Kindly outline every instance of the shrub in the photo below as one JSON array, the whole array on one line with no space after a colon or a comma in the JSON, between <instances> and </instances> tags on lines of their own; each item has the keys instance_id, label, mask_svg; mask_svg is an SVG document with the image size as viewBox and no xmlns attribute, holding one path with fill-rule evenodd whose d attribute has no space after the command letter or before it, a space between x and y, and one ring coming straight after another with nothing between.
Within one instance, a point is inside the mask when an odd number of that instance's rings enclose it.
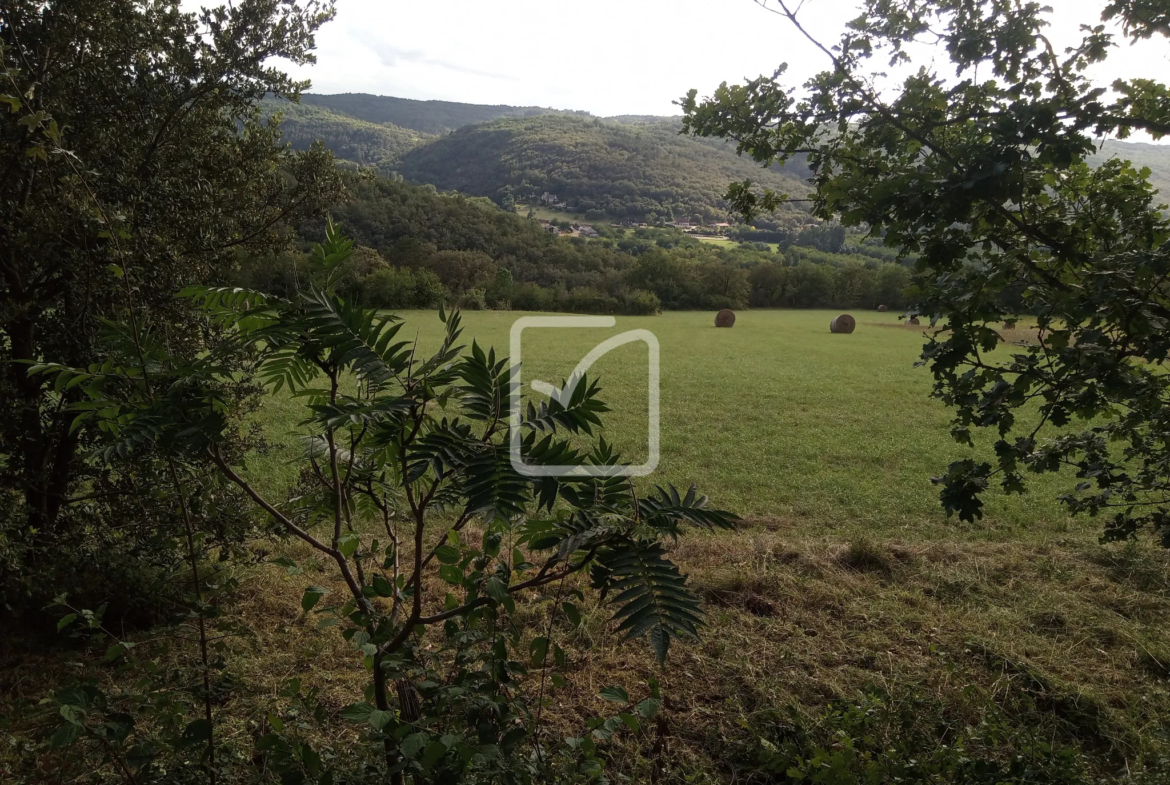
<instances>
[{"instance_id":1,"label":"shrub","mask_svg":"<svg viewBox=\"0 0 1170 785\"><path fill-rule=\"evenodd\" d=\"M661 311L661 303L659 299L654 293L641 290L635 290L626 294L623 301L623 313L630 315L655 315Z\"/></svg>"},{"instance_id":2,"label":"shrub","mask_svg":"<svg viewBox=\"0 0 1170 785\"><path fill-rule=\"evenodd\" d=\"M511 306L517 310L534 311L553 311L557 309L556 293L534 283L523 283L513 286L510 292Z\"/></svg>"},{"instance_id":3,"label":"shrub","mask_svg":"<svg viewBox=\"0 0 1170 785\"><path fill-rule=\"evenodd\" d=\"M292 301L234 288L193 287L184 293L230 336L210 354L180 362L157 344L147 344L145 360L128 344L110 346L110 369L35 368L85 392L81 417L97 419L114 435L115 450L162 449L168 460L184 465L208 455L222 477L236 486L283 532L302 541L330 565L341 596L317 585L304 586L300 606L323 627L336 626L369 673L368 689L341 712L371 741L363 763L391 783L483 781L558 781L562 762L590 770L599 765L593 741L632 723L618 716L591 728L590 738L552 758L519 754L537 722L517 682L529 666L544 672L565 658L550 630L519 604L536 589L555 615L576 627L582 618L571 601L579 592L550 589L584 570L614 612L613 621L626 638L646 638L661 663L673 641L697 637L701 606L662 546L689 528L729 528L736 517L707 507L707 497L665 486L641 497L613 468L621 458L598 434L605 408L596 382L583 377L568 400L529 404L518 425L508 421L510 364L474 343L464 352L460 313L440 311L446 337L432 356L398 337L402 320L356 307L335 293L351 246L329 225L326 243L314 250L309 283ZM284 504L267 499L245 477L242 453L232 450L216 394L227 359L241 352L258 360L257 373L276 393L287 386L305 406L302 484ZM257 747L303 782L306 765L315 782L344 778L344 771L275 726ZM510 444L516 426L519 449L527 466L578 466L578 472L559 476L522 475L512 464ZM216 748L213 710L208 701L207 716L192 732L210 768ZM64 711L62 747L83 736L74 710ZM152 367L148 383L137 370L144 361ZM297 686L287 696L312 702ZM298 575L299 566L286 557L281 563ZM594 302L600 293L583 292L583 302Z\"/></svg>"},{"instance_id":4,"label":"shrub","mask_svg":"<svg viewBox=\"0 0 1170 785\"><path fill-rule=\"evenodd\" d=\"M617 302L606 294L592 287L580 287L570 291L567 303L567 310L580 313L605 314L613 313L616 309Z\"/></svg>"},{"instance_id":5,"label":"shrub","mask_svg":"<svg viewBox=\"0 0 1170 785\"><path fill-rule=\"evenodd\" d=\"M362 286L362 299L369 307L391 309L403 309L415 307L417 301L415 277L409 269L392 267L376 271L364 279Z\"/></svg>"},{"instance_id":6,"label":"shrub","mask_svg":"<svg viewBox=\"0 0 1170 785\"><path fill-rule=\"evenodd\" d=\"M488 306L485 295L485 290L476 288L476 289L469 290L460 296L457 302L459 308L467 310L486 310Z\"/></svg>"},{"instance_id":7,"label":"shrub","mask_svg":"<svg viewBox=\"0 0 1170 785\"><path fill-rule=\"evenodd\" d=\"M840 701L812 722L793 711L756 738L756 766L773 777L769 781L784 783L823 783L827 785L865 785L869 783L940 782L968 785L1084 785L1094 782L1077 750L1041 735L1022 734L1007 725L1007 717L993 704L989 705L979 726L971 728L945 719L942 707L920 700L896 701L884 697L870 696L858 702Z\"/></svg>"}]
</instances>

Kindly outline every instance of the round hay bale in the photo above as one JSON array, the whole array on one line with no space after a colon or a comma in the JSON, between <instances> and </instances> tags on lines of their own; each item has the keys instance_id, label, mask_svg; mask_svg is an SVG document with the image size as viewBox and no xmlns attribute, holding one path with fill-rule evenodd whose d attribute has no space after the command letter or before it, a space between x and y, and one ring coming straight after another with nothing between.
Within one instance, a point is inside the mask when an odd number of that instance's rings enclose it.
<instances>
[{"instance_id":1,"label":"round hay bale","mask_svg":"<svg viewBox=\"0 0 1170 785\"><path fill-rule=\"evenodd\" d=\"M715 326L718 328L729 328L734 325L736 318L735 313L729 309L723 309L718 312L715 321Z\"/></svg>"},{"instance_id":2,"label":"round hay bale","mask_svg":"<svg viewBox=\"0 0 1170 785\"><path fill-rule=\"evenodd\" d=\"M856 320L851 316L847 314L842 314L832 320L830 327L831 333L847 334L851 334L854 330L856 326Z\"/></svg>"},{"instance_id":3,"label":"round hay bale","mask_svg":"<svg viewBox=\"0 0 1170 785\"><path fill-rule=\"evenodd\" d=\"M889 310L887 305L883 304L882 304L878 306L877 311L880 312L886 312Z\"/></svg>"},{"instance_id":4,"label":"round hay bale","mask_svg":"<svg viewBox=\"0 0 1170 785\"><path fill-rule=\"evenodd\" d=\"M918 317L911 317L907 322L908 325L913 326L919 326L920 322Z\"/></svg>"}]
</instances>

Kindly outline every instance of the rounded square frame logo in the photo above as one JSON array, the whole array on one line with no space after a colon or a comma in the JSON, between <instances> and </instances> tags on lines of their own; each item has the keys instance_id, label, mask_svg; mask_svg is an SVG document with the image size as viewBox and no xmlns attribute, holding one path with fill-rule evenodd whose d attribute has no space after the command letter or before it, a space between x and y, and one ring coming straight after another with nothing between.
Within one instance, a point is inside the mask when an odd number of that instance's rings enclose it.
<instances>
[{"instance_id":1,"label":"rounded square frame logo","mask_svg":"<svg viewBox=\"0 0 1170 785\"><path fill-rule=\"evenodd\" d=\"M640 341L646 344L648 361L648 457L645 463L632 465L592 466L560 465L533 465L525 462L521 451L522 395L523 386L522 371L523 336L525 330L546 329L585 329L612 328L617 324L614 316L525 316L514 321L510 333L509 422L511 434L509 448L511 464L516 471L528 477L604 477L619 476L632 477L647 476L657 468L660 456L660 348L656 336L647 329L630 330L604 340L587 353L578 363L562 389L538 379L529 383L533 390L567 405L577 385L593 363L610 351L625 344Z\"/></svg>"}]
</instances>

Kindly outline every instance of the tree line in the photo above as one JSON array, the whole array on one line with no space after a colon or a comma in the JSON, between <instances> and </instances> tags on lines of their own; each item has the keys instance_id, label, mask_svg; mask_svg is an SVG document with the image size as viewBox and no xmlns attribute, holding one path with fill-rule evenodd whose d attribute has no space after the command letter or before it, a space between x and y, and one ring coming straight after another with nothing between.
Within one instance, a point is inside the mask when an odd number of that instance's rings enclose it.
<instances>
[{"instance_id":1,"label":"tree line","mask_svg":"<svg viewBox=\"0 0 1170 785\"><path fill-rule=\"evenodd\" d=\"M269 96L261 105L266 114L281 116L281 137L297 151L308 150L314 143L323 142L336 158L356 166L373 167L386 174L392 173L402 155L431 138L426 134L388 124L376 124L349 117L309 103L297 103Z\"/></svg>"},{"instance_id":2,"label":"tree line","mask_svg":"<svg viewBox=\"0 0 1170 785\"><path fill-rule=\"evenodd\" d=\"M842 226L808 226L790 236L782 252L748 242L732 248L708 244L673 229L597 226L601 238L554 237L535 221L500 210L491 200L440 194L432 189L384 178L348 176L349 199L333 207L332 216L358 242L341 291L369 307L396 309L433 308L446 301L470 309L504 309L638 315L670 310L764 307L817 308L900 308L908 304L909 267L883 260L876 246L855 238L847 246ZM237 278L240 283L279 292L291 292L308 258L305 252L290 251L251 258ZM322 229L320 220L300 223L298 231L305 242Z\"/></svg>"}]
</instances>

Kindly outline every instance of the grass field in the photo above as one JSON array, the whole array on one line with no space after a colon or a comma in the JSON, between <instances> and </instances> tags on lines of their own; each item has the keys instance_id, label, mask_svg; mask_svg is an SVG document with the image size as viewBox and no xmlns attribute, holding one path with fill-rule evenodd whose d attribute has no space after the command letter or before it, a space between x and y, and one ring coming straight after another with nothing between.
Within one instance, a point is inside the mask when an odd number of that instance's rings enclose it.
<instances>
[{"instance_id":1,"label":"grass field","mask_svg":"<svg viewBox=\"0 0 1170 785\"><path fill-rule=\"evenodd\" d=\"M644 482L697 483L716 505L745 516L737 532L686 535L670 551L706 603L708 626L700 643L675 647L666 669L658 669L643 642L621 643L612 631L607 607L583 603L584 625L554 631L569 660L560 670L569 686L552 690L546 716L553 738L580 734L587 718L614 708L597 697L600 687L618 683L639 699L657 677L667 698L663 722L652 732L618 734L608 745L611 776L675 783L885 782L891 780L785 778L790 765L818 750L862 763L912 759L923 766L953 756L1004 766L1025 761L1031 775L996 782L1165 784L1170 745L1170 557L1148 544L1100 545L1100 521L1070 520L1052 499L1072 478L1045 478L1025 497L989 496L987 519L973 525L945 519L929 479L966 452L949 439L947 410L929 398L930 374L913 366L923 342L921 329L902 326L895 315L860 311L854 335L831 335L828 311L744 311L732 330L714 328L712 313L667 313L657 317L619 318L615 329L525 333L525 378L559 382L591 347L615 332L647 327L661 344L662 445L660 469ZM228 736L243 738L282 704L276 693L289 677L321 690L322 704L335 713L361 693L369 677L334 629L319 630L298 604L305 585L322 584L344 595L324 560L295 543L261 544L256 566L240 573L237 599L224 612L248 632L229 658L237 687L231 702L220 709ZM606 399L614 407L606 434L638 461L645 455L646 360L643 346L631 343L598 362ZM274 497L289 483L298 411L281 397L261 412L272 450L249 464L252 477ZM466 337L505 351L516 312L466 312ZM441 324L434 313L405 313L407 331L427 346L438 344ZM62 666L52 654L26 660L7 679L32 684ZM339 718L320 731L336 750L359 742L354 727ZM296 576L264 563L286 551L306 572ZM903 782L991 782L919 775ZM546 605L517 611L531 624Z\"/></svg>"},{"instance_id":2,"label":"grass field","mask_svg":"<svg viewBox=\"0 0 1170 785\"><path fill-rule=\"evenodd\" d=\"M661 342L662 449L659 470L644 482L697 483L716 505L745 516L739 533L687 536L672 554L708 603L710 628L701 646L678 649L667 672L658 671L642 645L620 644L607 627L605 609L593 605L586 626L562 640L570 652L569 687L556 693L549 719L566 734L578 731L583 717L606 708L595 698L600 685L618 682L635 694L655 675L671 697L672 749L667 781L719 783L746 766L741 782L779 782L759 772L762 761L793 734L833 744L841 720L825 708L880 698L869 733L924 755L961 742L993 760L1067 749L1094 781L1109 781L1117 771L1156 771L1170 721L1170 558L1150 545L1101 546L1098 521L1068 518L1054 499L1072 478L1041 477L1022 498L989 493L986 519L967 525L945 518L929 478L968 452L949 438L947 410L929 397L930 372L913 366L924 340L921 328L904 327L893 313L861 312L853 335L832 335L828 311L745 311L732 329L715 329L711 313L667 313L657 317L622 317L613 329L526 332L523 376L559 383L591 347L617 331L647 327ZM629 343L595 364L612 410L606 434L638 462L645 457L647 371L644 345ZM295 618L298 589L260 580L244 617ZM516 312L466 312L466 337L505 351ZM655 740L641 736L617 742L614 767L637 782L649 776ZM287 475L281 456L292 444L274 437L274 452L251 470L269 484ZM433 312L402 315L426 347L438 343L441 325ZM341 665L323 676L341 704L344 684L361 685L362 673ZM272 434L294 430L294 413L279 402L264 413ZM335 649L341 664L345 649L304 629L302 647ZM1063 782L1068 772L1035 781Z\"/></svg>"},{"instance_id":3,"label":"grass field","mask_svg":"<svg viewBox=\"0 0 1170 785\"><path fill-rule=\"evenodd\" d=\"M739 242L730 238L724 237L705 237L701 236L696 239L702 242L723 247L734 247L738 246ZM778 251L778 243L769 243L767 244L772 252Z\"/></svg>"},{"instance_id":4,"label":"grass field","mask_svg":"<svg viewBox=\"0 0 1170 785\"><path fill-rule=\"evenodd\" d=\"M903 326L894 313L858 312L859 326L853 335L831 335L827 326L835 313L826 311L745 311L731 330L714 328L711 313L668 312L656 317L619 317L615 329L527 331L524 376L559 383L594 345L610 335L639 327L653 331L661 345L661 462L649 482L697 483L718 505L746 516L851 533L889 533L908 528L942 537L1011 538L1021 528L1047 532L1070 524L1052 499L1059 482L1042 481L1031 495L1006 499L991 493L987 520L978 526L960 526L942 515L930 477L943 473L951 460L968 455L947 434L948 414L940 404L929 400L930 372L914 366L924 340L922 330ZM647 365L645 345L636 342L613 351L594 366L612 411L604 434L638 463L646 459ZM465 312L465 338L507 353L510 327L519 312ZM434 313L401 313L425 347L437 345L443 327ZM292 431L297 414L275 405L269 411L273 442L288 443L279 434ZM261 464L265 481L280 477L279 451Z\"/></svg>"},{"instance_id":5,"label":"grass field","mask_svg":"<svg viewBox=\"0 0 1170 785\"><path fill-rule=\"evenodd\" d=\"M578 223L585 222L593 224L609 224L609 220L593 221L587 221L583 214L551 209L538 205L523 203L517 203L516 208L517 215L526 216L531 210L537 219L550 221L554 220L567 221Z\"/></svg>"}]
</instances>

